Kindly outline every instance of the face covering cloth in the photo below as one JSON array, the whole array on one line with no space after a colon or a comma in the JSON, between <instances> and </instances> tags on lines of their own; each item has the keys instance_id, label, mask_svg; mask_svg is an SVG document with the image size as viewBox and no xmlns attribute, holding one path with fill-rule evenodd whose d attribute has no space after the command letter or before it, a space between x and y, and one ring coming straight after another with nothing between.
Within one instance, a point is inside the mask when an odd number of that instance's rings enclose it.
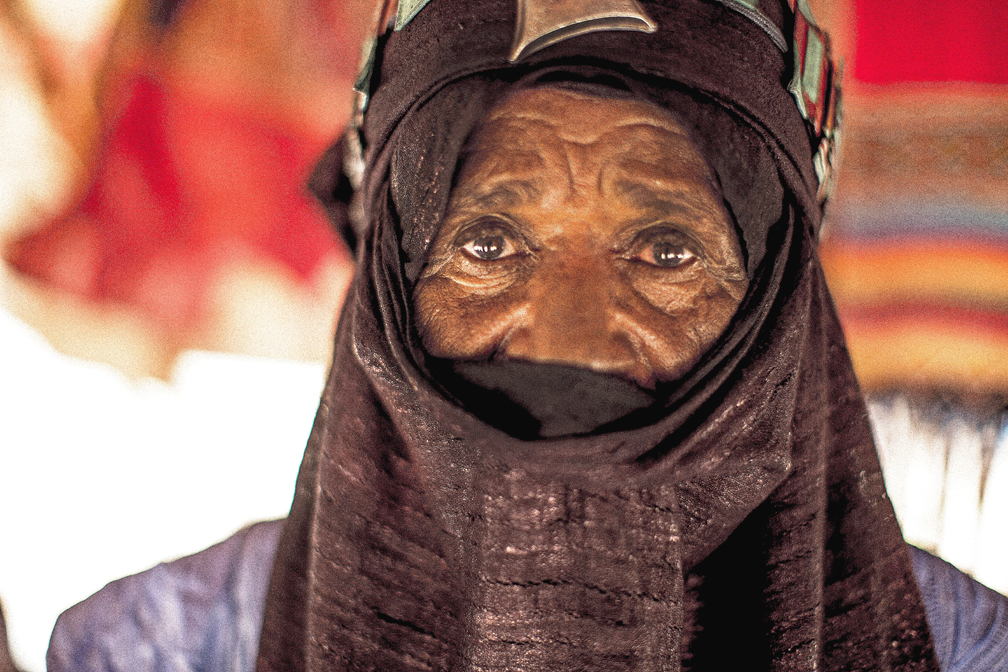
<instances>
[{"instance_id":1,"label":"face covering cloth","mask_svg":"<svg viewBox=\"0 0 1008 672\"><path fill-rule=\"evenodd\" d=\"M336 220L357 243L358 272L341 315L330 374L304 458L271 578L257 668L260 672L316 670L920 670L938 670L909 557L884 487L863 401L817 258L816 237L820 219L812 137L786 88L794 63L761 25L720 1L642 3L656 32L602 31L572 37L513 63L509 59L517 12L514 4L432 0L405 26L380 37L360 136L367 167L354 191L338 147L321 165L315 181ZM494 367L434 360L421 347L412 312L412 289L442 219L466 140L491 107L517 88L558 85L650 100L683 119L719 180L745 254L751 285L733 321L709 352L683 377L638 397L617 385L578 383L601 415L601 424L566 417L563 398L545 412L564 367ZM789 7L763 7L760 15L787 36L793 28Z\"/></svg>"}]
</instances>

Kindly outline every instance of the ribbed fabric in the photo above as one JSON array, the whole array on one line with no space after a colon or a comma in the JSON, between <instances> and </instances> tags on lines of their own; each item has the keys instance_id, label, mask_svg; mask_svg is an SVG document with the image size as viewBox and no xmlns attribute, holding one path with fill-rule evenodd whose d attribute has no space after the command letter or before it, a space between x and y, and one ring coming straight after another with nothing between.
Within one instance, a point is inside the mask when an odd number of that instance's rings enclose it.
<instances>
[{"instance_id":1,"label":"ribbed fabric","mask_svg":"<svg viewBox=\"0 0 1008 672\"><path fill-rule=\"evenodd\" d=\"M263 606L272 563L284 520L260 522L197 554L118 580L69 610L57 621L48 655L48 672L157 672L168 669L209 672L252 672L255 666ZM912 546L910 552L936 646L936 653L943 672L988 672L1008 669L1008 598L980 584L941 559ZM177 614L182 629L173 637L164 637L164 624L149 614ZM220 567L231 568L221 575Z\"/></svg>"}]
</instances>

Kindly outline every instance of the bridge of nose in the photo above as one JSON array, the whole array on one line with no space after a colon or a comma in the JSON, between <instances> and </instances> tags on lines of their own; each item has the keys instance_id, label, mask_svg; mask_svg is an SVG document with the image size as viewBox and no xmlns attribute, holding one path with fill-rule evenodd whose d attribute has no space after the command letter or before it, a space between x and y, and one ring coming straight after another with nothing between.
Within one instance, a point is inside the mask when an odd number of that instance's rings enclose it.
<instances>
[{"instance_id":1,"label":"bridge of nose","mask_svg":"<svg viewBox=\"0 0 1008 672\"><path fill-rule=\"evenodd\" d=\"M634 373L641 365L632 344L613 319L614 309L625 291L611 255L597 246L579 255L568 251L543 253L533 278L529 279L526 310L521 325L512 332L504 351L507 356L535 361L562 363L617 373Z\"/></svg>"}]
</instances>

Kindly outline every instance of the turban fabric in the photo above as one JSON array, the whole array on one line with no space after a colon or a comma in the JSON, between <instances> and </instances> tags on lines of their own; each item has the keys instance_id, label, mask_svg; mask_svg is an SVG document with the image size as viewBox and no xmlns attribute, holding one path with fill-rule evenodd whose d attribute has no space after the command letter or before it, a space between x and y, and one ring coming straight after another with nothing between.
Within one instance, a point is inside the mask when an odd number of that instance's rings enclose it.
<instances>
[{"instance_id":1,"label":"turban fabric","mask_svg":"<svg viewBox=\"0 0 1008 672\"><path fill-rule=\"evenodd\" d=\"M334 357L270 580L258 671L345 670L938 670L905 542L887 498L863 402L818 261L815 241L820 219L811 136L787 88L794 62L759 24L720 1L688 0L641 4L659 28L653 33L602 31L572 37L512 63L508 59L517 14L514 3L432 0L404 28L381 36L360 136L366 164L353 219L340 146L321 166L317 181L337 223L356 239L358 268L337 329ZM492 106L517 89L560 85L651 101L682 119L719 180L745 255L750 287L729 329L686 375L644 394L625 381L565 367L491 362L475 373L425 355L416 331L411 292L442 218L468 137ZM762 9L763 17L787 35L793 26L789 8L783 3Z\"/></svg>"}]
</instances>

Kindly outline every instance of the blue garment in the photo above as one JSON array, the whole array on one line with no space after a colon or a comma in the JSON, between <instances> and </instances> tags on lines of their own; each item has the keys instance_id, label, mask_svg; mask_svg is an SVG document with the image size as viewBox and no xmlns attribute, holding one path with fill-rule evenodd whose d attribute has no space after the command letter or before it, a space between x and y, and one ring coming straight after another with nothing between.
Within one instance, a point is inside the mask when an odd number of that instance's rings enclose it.
<instances>
[{"instance_id":1,"label":"blue garment","mask_svg":"<svg viewBox=\"0 0 1008 672\"><path fill-rule=\"evenodd\" d=\"M255 523L207 550L111 583L87 599L64 612L56 622L47 654L48 672L251 672L255 667L267 585L284 520Z\"/></svg>"},{"instance_id":2,"label":"blue garment","mask_svg":"<svg viewBox=\"0 0 1008 672\"><path fill-rule=\"evenodd\" d=\"M1008 598L976 581L950 564L922 550L910 546L914 570L924 603L938 660L944 672L1003 671L1008 670Z\"/></svg>"},{"instance_id":3,"label":"blue garment","mask_svg":"<svg viewBox=\"0 0 1008 672\"><path fill-rule=\"evenodd\" d=\"M267 584L284 520L255 523L207 550L108 584L99 592L63 613L56 622L47 656L47 672L251 672L255 666ZM911 547L914 571L920 587L940 666L944 672L1008 672L1008 599L967 576L953 566L917 548Z\"/></svg>"}]
</instances>

